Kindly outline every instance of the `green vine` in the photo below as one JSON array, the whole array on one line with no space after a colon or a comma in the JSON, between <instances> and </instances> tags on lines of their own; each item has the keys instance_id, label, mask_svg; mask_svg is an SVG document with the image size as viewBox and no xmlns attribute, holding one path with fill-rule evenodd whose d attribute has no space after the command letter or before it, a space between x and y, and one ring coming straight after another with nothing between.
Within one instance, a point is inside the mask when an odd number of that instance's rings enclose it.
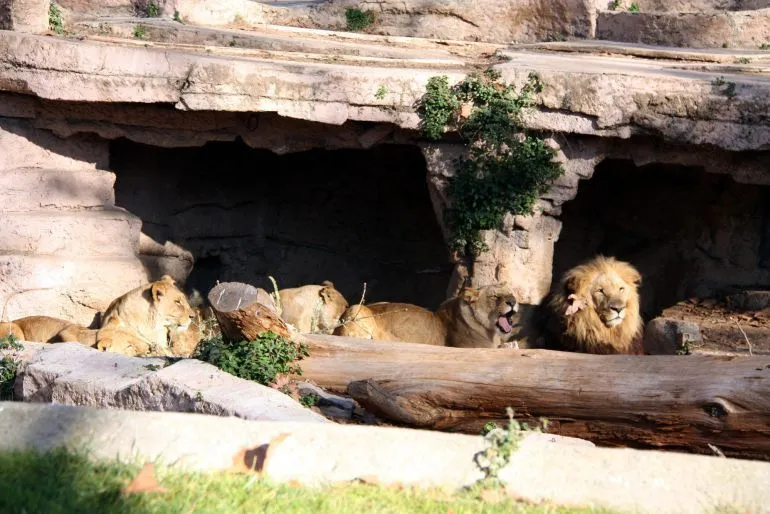
<instances>
[{"instance_id":1,"label":"green vine","mask_svg":"<svg viewBox=\"0 0 770 514\"><path fill-rule=\"evenodd\" d=\"M554 160L554 150L548 146L542 138L528 134L521 121L521 111L534 105L534 97L543 87L538 75L532 72L522 89L501 82L498 70L490 69L481 74L473 73L454 86L450 86L446 76L431 77L417 111L421 119L421 129L428 139L439 140L447 127L457 131L468 148L468 155L457 162L456 172L448 184L448 193L451 203L445 212L445 221L451 233L450 244L451 249L465 253L477 254L487 249L482 240L480 231L500 228L506 212L516 215L531 215L536 200L549 189L552 182L564 173L563 166Z\"/></svg>"}]
</instances>

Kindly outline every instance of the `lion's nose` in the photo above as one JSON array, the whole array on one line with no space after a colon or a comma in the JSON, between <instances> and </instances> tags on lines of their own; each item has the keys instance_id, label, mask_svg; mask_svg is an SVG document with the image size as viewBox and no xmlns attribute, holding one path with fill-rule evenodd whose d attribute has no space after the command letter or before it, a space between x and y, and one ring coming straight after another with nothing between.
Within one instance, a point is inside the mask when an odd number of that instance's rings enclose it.
<instances>
[{"instance_id":1,"label":"lion's nose","mask_svg":"<svg viewBox=\"0 0 770 514\"><path fill-rule=\"evenodd\" d=\"M610 309L618 314L620 314L626 308L623 306L610 306Z\"/></svg>"},{"instance_id":2,"label":"lion's nose","mask_svg":"<svg viewBox=\"0 0 770 514\"><path fill-rule=\"evenodd\" d=\"M519 303L514 300L510 300L506 302L511 308L513 313L518 313L519 309Z\"/></svg>"}]
</instances>

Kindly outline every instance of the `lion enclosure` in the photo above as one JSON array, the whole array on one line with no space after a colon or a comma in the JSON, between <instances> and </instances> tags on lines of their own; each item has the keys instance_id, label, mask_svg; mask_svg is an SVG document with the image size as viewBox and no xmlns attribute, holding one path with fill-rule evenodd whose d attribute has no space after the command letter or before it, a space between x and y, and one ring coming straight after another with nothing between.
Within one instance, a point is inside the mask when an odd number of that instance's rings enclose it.
<instances>
[{"instance_id":1,"label":"lion enclosure","mask_svg":"<svg viewBox=\"0 0 770 514\"><path fill-rule=\"evenodd\" d=\"M521 322L511 329L519 348L463 349L292 332L279 315L249 301L208 302L229 339L250 339L267 329L307 345L310 355L299 361L303 377L324 389L346 396L382 423L477 434L488 421L504 422L506 406L531 423L546 417L553 433L585 438L600 445L651 448L770 460L770 204L767 145L735 140L727 147L657 133L651 128L595 128L598 113L568 124L539 118L537 135L547 136L564 171L536 201L531 215L506 214L498 225L479 235L486 248L476 254L453 249L444 213L452 207L449 188L466 147L452 130L431 142L418 129L412 102L431 73L422 69L419 84L408 74L397 107L355 106L335 118L288 108L308 90L272 112L259 112L263 104L246 106L171 103L168 96L152 101L28 98L24 92L3 93L0 109L0 205L6 224L0 231L2 290L10 320L33 315L56 316L93 328L112 299L168 273L189 297L203 298L226 282L272 290L271 276L280 289L333 282L351 306L383 301L410 303L431 311L466 287L508 283L516 293ZM538 349L542 342L531 338L539 306L566 270L599 253L627 261L641 272L641 313L646 326L644 346L648 355L592 355ZM346 92L359 96L361 83L346 76ZM212 99L222 84L215 81L198 98ZM564 99L556 99L547 114L560 117ZM333 111L340 99L318 101ZM571 88L571 76L554 83ZM308 77L292 68L299 84Z\"/></svg>"}]
</instances>

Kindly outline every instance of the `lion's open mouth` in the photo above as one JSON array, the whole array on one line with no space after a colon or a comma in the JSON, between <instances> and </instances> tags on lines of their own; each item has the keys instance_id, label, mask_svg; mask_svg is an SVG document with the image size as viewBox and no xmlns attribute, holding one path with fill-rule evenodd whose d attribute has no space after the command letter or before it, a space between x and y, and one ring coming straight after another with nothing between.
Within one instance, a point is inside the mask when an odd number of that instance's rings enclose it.
<instances>
[{"instance_id":1,"label":"lion's open mouth","mask_svg":"<svg viewBox=\"0 0 770 514\"><path fill-rule=\"evenodd\" d=\"M514 310L510 310L509 312L503 315L499 316L497 323L498 328L505 334L512 332L513 328L513 322L512 318L515 313Z\"/></svg>"}]
</instances>

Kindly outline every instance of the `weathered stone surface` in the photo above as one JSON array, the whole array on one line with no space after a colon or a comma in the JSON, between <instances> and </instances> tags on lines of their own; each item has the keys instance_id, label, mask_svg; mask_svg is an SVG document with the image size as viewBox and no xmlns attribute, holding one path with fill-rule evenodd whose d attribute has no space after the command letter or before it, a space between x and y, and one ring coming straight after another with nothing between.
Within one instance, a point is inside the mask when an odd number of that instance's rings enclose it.
<instances>
[{"instance_id":1,"label":"weathered stone surface","mask_svg":"<svg viewBox=\"0 0 770 514\"><path fill-rule=\"evenodd\" d=\"M28 121L9 118L0 118L0 148L14 150L0 152L0 169L27 168L38 168L64 170L106 169L109 161L107 142L88 135L81 135L65 140L59 138L46 131L36 130ZM0 89L13 84L4 81L0 70ZM24 37L15 33L7 33L17 37Z\"/></svg>"},{"instance_id":2,"label":"weathered stone surface","mask_svg":"<svg viewBox=\"0 0 770 514\"><path fill-rule=\"evenodd\" d=\"M0 3L0 30L11 30L25 32L34 32L39 33L48 30L50 0L2 0Z\"/></svg>"},{"instance_id":3,"label":"weathered stone surface","mask_svg":"<svg viewBox=\"0 0 770 514\"><path fill-rule=\"evenodd\" d=\"M0 174L0 209L5 212L14 211L28 211L40 208L69 209L81 208L108 207L114 206L114 196L113 185L115 181L115 174L107 171L88 169L69 169L19 168L4 170Z\"/></svg>"},{"instance_id":4,"label":"weathered stone surface","mask_svg":"<svg viewBox=\"0 0 770 514\"><path fill-rule=\"evenodd\" d=\"M691 345L699 345L702 341L701 330L697 324L685 321L659 317L652 320L646 324L644 332L644 352L651 354L658 354L671 355L689 352L688 351Z\"/></svg>"},{"instance_id":5,"label":"weathered stone surface","mask_svg":"<svg viewBox=\"0 0 770 514\"><path fill-rule=\"evenodd\" d=\"M728 307L740 310L753 311L758 311L770 307L770 291L764 290L748 290L730 295L726 298Z\"/></svg>"},{"instance_id":6,"label":"weathered stone surface","mask_svg":"<svg viewBox=\"0 0 770 514\"><path fill-rule=\"evenodd\" d=\"M321 485L367 477L381 484L460 487L469 485L483 476L472 460L474 455L485 447L481 437L405 429L314 423L258 422L193 414L101 410L61 405L35 405L5 402L0 404L0 450L33 448L43 450L61 446L77 449L88 448L93 459L134 459L204 470L229 469L237 452L268 444L280 434L288 436L273 448L265 471L271 479L281 482L294 480L304 484ZM770 463L652 451L600 448L585 443L561 444L545 433L527 435L500 476L509 492L524 500L654 513L695 513L715 511L726 506L745 512L766 512L766 485L770 479Z\"/></svg>"},{"instance_id":7,"label":"weathered stone surface","mask_svg":"<svg viewBox=\"0 0 770 514\"><path fill-rule=\"evenodd\" d=\"M14 395L16 400L126 409L195 412L260 420L326 422L324 417L304 407L278 391L253 382L234 377L209 364L194 360L183 360L167 367L163 359L128 357L116 354L101 352L73 343L50 345L23 364L16 381Z\"/></svg>"},{"instance_id":8,"label":"weathered stone surface","mask_svg":"<svg viewBox=\"0 0 770 514\"><path fill-rule=\"evenodd\" d=\"M753 11L717 11L684 13L678 12L642 12L638 13L620 12L600 12L597 19L596 34L597 39L656 45L702 48L719 48L723 47L756 49L770 40L770 8Z\"/></svg>"},{"instance_id":9,"label":"weathered stone surface","mask_svg":"<svg viewBox=\"0 0 770 514\"><path fill-rule=\"evenodd\" d=\"M324 415L333 418L351 419L357 407L357 403L352 399L332 394L312 383L303 381L297 383L298 391L302 397L312 395L318 399L315 405Z\"/></svg>"},{"instance_id":10,"label":"weathered stone surface","mask_svg":"<svg viewBox=\"0 0 770 514\"><path fill-rule=\"evenodd\" d=\"M133 257L138 247L141 220L123 209L113 208L104 210L62 211L55 209L47 209L14 213L3 213L3 225L0 231L0 252L79 257L85 254L93 257L114 256Z\"/></svg>"},{"instance_id":11,"label":"weathered stone surface","mask_svg":"<svg viewBox=\"0 0 770 514\"><path fill-rule=\"evenodd\" d=\"M113 299L148 281L145 269L135 257L115 257L92 259L7 254L0 256L0 297L7 301L6 316L11 319L34 315L47 315L65 319L88 326L93 322L96 313L104 310Z\"/></svg>"}]
</instances>

